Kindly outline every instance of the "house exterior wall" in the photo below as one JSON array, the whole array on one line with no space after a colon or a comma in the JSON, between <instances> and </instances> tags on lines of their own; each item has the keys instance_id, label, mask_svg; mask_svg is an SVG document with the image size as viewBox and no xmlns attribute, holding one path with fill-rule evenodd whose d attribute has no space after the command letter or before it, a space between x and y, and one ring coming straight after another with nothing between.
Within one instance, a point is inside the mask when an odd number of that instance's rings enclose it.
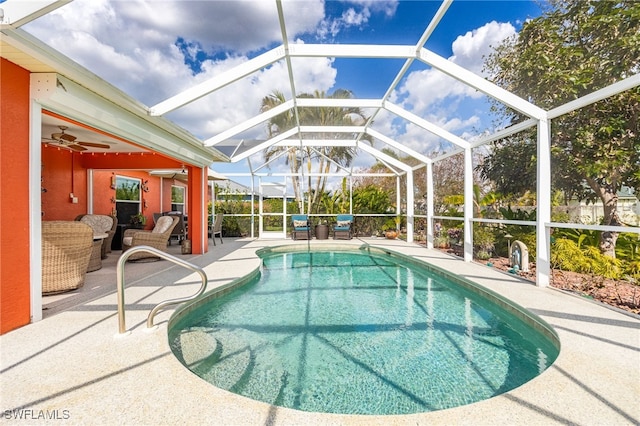
<instances>
[{"instance_id":1,"label":"house exterior wall","mask_svg":"<svg viewBox=\"0 0 640 426\"><path fill-rule=\"evenodd\" d=\"M0 57L0 179L0 335L27 324L39 316L32 313L32 298L39 296L31 293L31 258L34 249L30 245L31 226L30 217L40 214L43 220L72 220L92 209L95 214L111 214L115 206L110 200L116 193L111 187L111 178L114 173L130 177L138 177L147 182L149 191L142 194L143 212L147 218L147 230L153 227L152 213L169 210L171 205L171 182L165 182L161 189L160 179L143 170L162 169L175 169L183 166L184 162L153 152L138 153L134 155L93 155L80 153L52 145L42 144L39 164L31 164L31 113L30 72ZM189 166L194 179L193 187L187 193L190 235L204 235L204 241L199 236L192 246L192 253L199 254L207 250L207 228L200 223L206 212L207 197L202 187L206 181L206 169ZM40 168L42 180L30 189L30 178L34 166ZM88 176L91 169L93 176L93 205L89 206ZM32 191L37 191L41 199L32 206ZM39 122L39 117L33 117L34 123ZM32 240L42 241L39 235ZM72 201L71 192L78 201ZM43 114L56 115L44 110Z\"/></svg>"},{"instance_id":2,"label":"house exterior wall","mask_svg":"<svg viewBox=\"0 0 640 426\"><path fill-rule=\"evenodd\" d=\"M65 220L73 220L77 215L87 213L87 172L80 164L79 158L80 154L65 148L50 146L43 146L42 153L42 187L47 190L41 194L42 221ZM70 196L72 192L78 203L73 203Z\"/></svg>"},{"instance_id":3,"label":"house exterior wall","mask_svg":"<svg viewBox=\"0 0 640 426\"><path fill-rule=\"evenodd\" d=\"M29 241L30 229L29 214L30 210L29 195L29 155L30 73L17 65L0 58L0 171L0 251L0 334L30 323L30 252Z\"/></svg>"},{"instance_id":4,"label":"house exterior wall","mask_svg":"<svg viewBox=\"0 0 640 426\"><path fill-rule=\"evenodd\" d=\"M604 215L604 209L602 202L598 202L589 204L575 200L571 200L568 204L568 210L571 220L577 223L592 224L600 223ZM619 198L617 206L619 217L625 224L633 226L640 226L640 202L637 198L626 197L624 198Z\"/></svg>"}]
</instances>

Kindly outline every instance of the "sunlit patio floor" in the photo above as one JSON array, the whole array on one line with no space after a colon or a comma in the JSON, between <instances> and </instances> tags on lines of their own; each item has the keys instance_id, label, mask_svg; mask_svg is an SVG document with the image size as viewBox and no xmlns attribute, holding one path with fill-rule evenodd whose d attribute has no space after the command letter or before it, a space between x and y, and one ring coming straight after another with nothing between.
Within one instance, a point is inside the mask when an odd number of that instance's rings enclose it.
<instances>
[{"instance_id":1,"label":"sunlit patio floor","mask_svg":"<svg viewBox=\"0 0 640 426\"><path fill-rule=\"evenodd\" d=\"M130 334L118 335L115 263L119 252L112 253L101 270L90 273L82 291L45 299L43 320L0 336L1 366L0 393L2 422L9 424L122 424L132 425L197 424L259 425L356 424L360 425L421 424L498 424L545 425L554 424L605 425L640 424L640 318L613 310L597 303L550 288L542 289L518 278L475 263L466 263L449 255L413 244L382 239L354 239L340 244L367 244L387 247L448 269L489 288L534 312L554 327L561 340L561 352L556 362L539 377L512 391L478 403L441 411L414 415L377 417L311 413L282 408L251 400L214 387L187 371L171 353L167 340L167 321L174 308L161 312L156 318L157 328L146 330L146 317L157 302L194 293L199 285L198 276L167 261L127 265L125 269L126 283L126 324ZM225 284L257 268L260 262L254 252L261 247L294 243L281 240L227 239L204 255L183 255L186 260L204 268L210 280L210 288ZM314 241L310 245L333 244L334 240Z\"/></svg>"}]
</instances>

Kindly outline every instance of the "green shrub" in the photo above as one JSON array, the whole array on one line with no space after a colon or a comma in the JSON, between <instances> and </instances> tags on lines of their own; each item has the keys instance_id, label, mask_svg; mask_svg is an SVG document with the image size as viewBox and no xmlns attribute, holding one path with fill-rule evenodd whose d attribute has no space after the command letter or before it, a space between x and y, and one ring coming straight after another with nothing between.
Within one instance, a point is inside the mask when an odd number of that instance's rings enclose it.
<instances>
[{"instance_id":1,"label":"green shrub","mask_svg":"<svg viewBox=\"0 0 640 426\"><path fill-rule=\"evenodd\" d=\"M552 268L567 271L597 275L605 278L618 279L622 278L623 264L620 260L606 256L600 253L599 249L593 246L589 246L582 250L576 242L567 238L561 238L556 240L552 247L551 254L551 264Z\"/></svg>"},{"instance_id":2,"label":"green shrub","mask_svg":"<svg viewBox=\"0 0 640 426\"><path fill-rule=\"evenodd\" d=\"M487 260L491 258L491 253L483 250L479 250L476 255L477 258L481 260Z\"/></svg>"},{"instance_id":3,"label":"green shrub","mask_svg":"<svg viewBox=\"0 0 640 426\"><path fill-rule=\"evenodd\" d=\"M566 271L583 272L590 268L590 263L584 256L577 244L572 240L565 238L560 238L555 240L551 250L551 267L554 269L558 269Z\"/></svg>"},{"instance_id":4,"label":"green shrub","mask_svg":"<svg viewBox=\"0 0 640 426\"><path fill-rule=\"evenodd\" d=\"M591 268L590 273L607 278L618 279L622 278L622 262L619 260L608 256L604 256L597 247L590 246L583 250L584 255L591 260Z\"/></svg>"},{"instance_id":5,"label":"green shrub","mask_svg":"<svg viewBox=\"0 0 640 426\"><path fill-rule=\"evenodd\" d=\"M635 284L640 284L640 260L636 261L630 262L626 264L623 272L626 277L631 281L637 283Z\"/></svg>"},{"instance_id":6,"label":"green shrub","mask_svg":"<svg viewBox=\"0 0 640 426\"><path fill-rule=\"evenodd\" d=\"M477 251L477 255L481 260L480 253L482 252L487 253L489 258L495 247L495 242L496 238L494 233L489 227L476 224L473 228L473 242L475 251Z\"/></svg>"}]
</instances>

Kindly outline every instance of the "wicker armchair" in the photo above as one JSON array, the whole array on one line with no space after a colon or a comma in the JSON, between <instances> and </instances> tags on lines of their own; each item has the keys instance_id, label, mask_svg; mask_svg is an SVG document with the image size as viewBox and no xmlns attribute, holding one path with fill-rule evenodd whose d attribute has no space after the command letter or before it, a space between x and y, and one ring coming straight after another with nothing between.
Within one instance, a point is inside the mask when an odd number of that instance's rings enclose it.
<instances>
[{"instance_id":1,"label":"wicker armchair","mask_svg":"<svg viewBox=\"0 0 640 426\"><path fill-rule=\"evenodd\" d=\"M163 216L158 219L153 230L149 231L148 230L130 229L125 230L122 243L123 252L132 247L143 245L149 246L166 252L168 242L172 232L180 219L176 216ZM158 260L158 257L146 252L141 252L130 255L129 260L138 260L142 259L153 260Z\"/></svg>"},{"instance_id":2,"label":"wicker armchair","mask_svg":"<svg viewBox=\"0 0 640 426\"><path fill-rule=\"evenodd\" d=\"M76 217L74 220L84 222L93 228L95 234L107 234L106 238L102 240L101 251L101 258L103 259L107 257L107 253L111 252L112 241L116 231L117 223L117 218L109 215L83 214Z\"/></svg>"},{"instance_id":3,"label":"wicker armchair","mask_svg":"<svg viewBox=\"0 0 640 426\"><path fill-rule=\"evenodd\" d=\"M93 238L94 233L91 227L84 223L77 221L42 221L42 294L49 294L60 293L80 288L84 283L86 274L92 250Z\"/></svg>"}]
</instances>

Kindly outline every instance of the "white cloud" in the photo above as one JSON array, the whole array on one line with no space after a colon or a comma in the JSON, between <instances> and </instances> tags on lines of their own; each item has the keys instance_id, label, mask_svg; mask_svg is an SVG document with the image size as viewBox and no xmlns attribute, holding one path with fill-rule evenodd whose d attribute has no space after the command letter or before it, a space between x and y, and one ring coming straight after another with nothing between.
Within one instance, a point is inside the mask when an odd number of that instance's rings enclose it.
<instances>
[{"instance_id":1,"label":"white cloud","mask_svg":"<svg viewBox=\"0 0 640 426\"><path fill-rule=\"evenodd\" d=\"M207 80L248 60L247 53L276 46L283 43L275 3L262 1L192 1L185 7L184 1L141 1L76 0L25 26L26 30L138 100L151 106L203 81ZM206 138L259 113L261 98L276 90L291 92L286 68L283 63L276 63L169 115L171 119L201 138ZM296 91L329 90L335 82L336 71L330 59L319 58L308 61L295 61ZM315 29L324 16L324 6L321 0L294 1L284 0L283 5L289 38ZM201 64L199 73L194 73L184 60L192 60L201 50L211 53L217 52L216 59L205 59ZM183 52L175 45L179 37L190 43Z\"/></svg>"},{"instance_id":2,"label":"white cloud","mask_svg":"<svg viewBox=\"0 0 640 426\"><path fill-rule=\"evenodd\" d=\"M366 8L359 12L356 12L354 8L350 8L342 14L342 19L347 26L360 26L367 22L371 15L370 10Z\"/></svg>"},{"instance_id":3,"label":"white cloud","mask_svg":"<svg viewBox=\"0 0 640 426\"><path fill-rule=\"evenodd\" d=\"M492 21L477 29L468 32L464 35L456 38L452 45L453 56L449 59L453 62L477 74L482 75L483 58L487 56L492 52L492 48L498 45L505 39L515 34L515 28L509 23L499 23Z\"/></svg>"},{"instance_id":4,"label":"white cloud","mask_svg":"<svg viewBox=\"0 0 640 426\"><path fill-rule=\"evenodd\" d=\"M440 122L445 117L449 117L449 124L459 123L452 127L452 132L464 130L465 126L478 125L479 121L478 117L451 119L452 114L469 113L467 105L484 98L484 94L435 69L429 69L414 71L408 75L391 99L417 115L423 117L430 116ZM502 40L516 33L514 27L508 23L498 23L494 21L458 37L452 44L453 55L448 59L452 62L468 70L480 75L482 69L485 56L491 52L491 46L497 46Z\"/></svg>"},{"instance_id":5,"label":"white cloud","mask_svg":"<svg viewBox=\"0 0 640 426\"><path fill-rule=\"evenodd\" d=\"M373 14L383 13L386 17L391 17L395 14L398 4L398 0L344 0L341 2L350 5L339 18L328 18L322 21L319 25L316 34L320 40L336 37L343 29L350 27L361 27L367 24Z\"/></svg>"}]
</instances>

